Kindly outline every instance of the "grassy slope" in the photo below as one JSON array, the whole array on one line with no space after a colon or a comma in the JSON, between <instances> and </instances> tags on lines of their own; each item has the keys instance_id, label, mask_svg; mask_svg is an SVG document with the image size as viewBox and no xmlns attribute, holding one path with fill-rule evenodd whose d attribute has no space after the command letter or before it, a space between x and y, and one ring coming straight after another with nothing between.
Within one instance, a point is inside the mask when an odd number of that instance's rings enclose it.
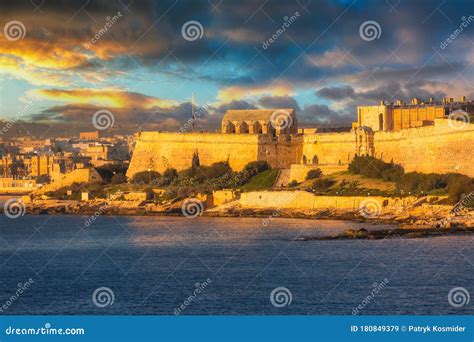
<instances>
[{"instance_id":1,"label":"grassy slope","mask_svg":"<svg viewBox=\"0 0 474 342\"><path fill-rule=\"evenodd\" d=\"M344 172L340 172L322 177L323 178L331 179L337 181L333 188L337 186L341 182L344 180L347 182L351 182L356 181L359 183L358 188L375 189L389 192L395 190L396 186L394 182L387 181L380 179L369 178L359 175L351 174L347 171L342 171ZM306 181L300 184L298 187L304 188L311 185L314 180Z\"/></svg>"},{"instance_id":2,"label":"grassy slope","mask_svg":"<svg viewBox=\"0 0 474 342\"><path fill-rule=\"evenodd\" d=\"M246 191L251 191L268 189L272 187L275 182L277 177L279 173L279 170L267 170L251 178L248 183L247 183L241 187L241 190Z\"/></svg>"}]
</instances>

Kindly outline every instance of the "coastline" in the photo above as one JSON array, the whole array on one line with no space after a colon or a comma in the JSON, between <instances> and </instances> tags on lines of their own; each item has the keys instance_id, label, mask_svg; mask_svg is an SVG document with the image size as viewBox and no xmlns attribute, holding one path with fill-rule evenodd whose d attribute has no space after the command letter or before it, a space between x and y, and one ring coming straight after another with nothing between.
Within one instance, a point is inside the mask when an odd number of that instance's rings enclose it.
<instances>
[{"instance_id":1,"label":"coastline","mask_svg":"<svg viewBox=\"0 0 474 342\"><path fill-rule=\"evenodd\" d=\"M385 224L395 225L400 229L431 229L474 228L474 211L463 210L455 215L451 213L452 206L441 206L419 207L401 212L387 212L376 217L364 217L359 211L326 209L322 210L263 208L255 208L243 207L236 202L232 202L204 210L198 214L205 217L250 217L261 218L264 226L268 224L274 219L280 218L315 220L338 220L364 223L368 225ZM94 200L86 202L74 200L36 200L25 204L25 212L34 215L53 215L57 214L66 215L91 216L107 215L124 216L183 216L182 206L183 202L179 201L166 205L161 205L136 201L122 201Z\"/></svg>"}]
</instances>

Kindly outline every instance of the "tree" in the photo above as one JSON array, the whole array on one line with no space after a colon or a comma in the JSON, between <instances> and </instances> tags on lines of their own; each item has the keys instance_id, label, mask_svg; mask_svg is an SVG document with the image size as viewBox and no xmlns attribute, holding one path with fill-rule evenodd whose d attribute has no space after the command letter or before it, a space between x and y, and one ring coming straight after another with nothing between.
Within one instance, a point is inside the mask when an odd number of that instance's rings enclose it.
<instances>
[{"instance_id":1,"label":"tree","mask_svg":"<svg viewBox=\"0 0 474 342\"><path fill-rule=\"evenodd\" d=\"M111 183L114 184L119 184L126 183L127 181L127 177L122 173L118 173L114 175L113 175L111 179Z\"/></svg>"},{"instance_id":2,"label":"tree","mask_svg":"<svg viewBox=\"0 0 474 342\"><path fill-rule=\"evenodd\" d=\"M134 175L132 179L132 183L137 184L150 184L154 182L159 179L162 175L158 172L154 171L142 171L144 172L139 172Z\"/></svg>"},{"instance_id":3,"label":"tree","mask_svg":"<svg viewBox=\"0 0 474 342\"><path fill-rule=\"evenodd\" d=\"M322 176L322 172L321 169L318 168L313 170L308 171L306 178L306 180L310 180L314 179L319 178Z\"/></svg>"},{"instance_id":4,"label":"tree","mask_svg":"<svg viewBox=\"0 0 474 342\"><path fill-rule=\"evenodd\" d=\"M245 165L244 170L252 175L255 175L262 172L270 169L270 167L266 161L261 160L259 161L252 161Z\"/></svg>"},{"instance_id":5,"label":"tree","mask_svg":"<svg viewBox=\"0 0 474 342\"><path fill-rule=\"evenodd\" d=\"M192 160L192 167L193 169L198 168L199 168L200 164L199 156L197 151L195 152L194 152Z\"/></svg>"},{"instance_id":6,"label":"tree","mask_svg":"<svg viewBox=\"0 0 474 342\"><path fill-rule=\"evenodd\" d=\"M41 174L43 175L39 175L36 179L36 182L40 184L46 184L50 183L51 179L51 177L47 174Z\"/></svg>"},{"instance_id":7,"label":"tree","mask_svg":"<svg viewBox=\"0 0 474 342\"><path fill-rule=\"evenodd\" d=\"M127 166L126 166L122 164L109 163L95 168L96 170L102 178L106 183L110 183L113 176L120 173L125 174L126 174L127 170Z\"/></svg>"}]
</instances>

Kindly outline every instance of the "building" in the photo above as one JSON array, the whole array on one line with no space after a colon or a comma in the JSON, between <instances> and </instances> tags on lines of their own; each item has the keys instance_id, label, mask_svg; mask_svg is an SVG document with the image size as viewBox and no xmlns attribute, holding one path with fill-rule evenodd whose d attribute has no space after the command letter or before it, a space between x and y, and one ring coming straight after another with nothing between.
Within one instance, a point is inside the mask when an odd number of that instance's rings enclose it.
<instances>
[{"instance_id":1,"label":"building","mask_svg":"<svg viewBox=\"0 0 474 342\"><path fill-rule=\"evenodd\" d=\"M425 102L417 98L412 99L410 105L399 100L395 103L387 103L383 101L377 106L359 106L357 109L358 114L357 121L353 127L370 127L374 132L379 131L398 131L403 129L420 127L434 125L434 120L444 118L456 110L461 110L470 113L474 113L474 102L468 100L463 96L460 100L455 102L452 98L445 98L440 102L436 102L431 97L429 101Z\"/></svg>"},{"instance_id":2,"label":"building","mask_svg":"<svg viewBox=\"0 0 474 342\"><path fill-rule=\"evenodd\" d=\"M88 132L80 132L79 139L82 140L92 141L96 141L100 139L100 131L92 131Z\"/></svg>"},{"instance_id":3,"label":"building","mask_svg":"<svg viewBox=\"0 0 474 342\"><path fill-rule=\"evenodd\" d=\"M82 153L84 156L90 157L91 161L102 160L109 160L110 158L110 146L109 146L105 144L97 144L93 145L89 145Z\"/></svg>"},{"instance_id":4,"label":"building","mask_svg":"<svg viewBox=\"0 0 474 342\"><path fill-rule=\"evenodd\" d=\"M231 134L235 133L240 134L268 134L272 135L289 134L293 134L297 133L297 121L294 109L278 109L276 110L228 110L222 120L222 133L227 134Z\"/></svg>"},{"instance_id":5,"label":"building","mask_svg":"<svg viewBox=\"0 0 474 342\"><path fill-rule=\"evenodd\" d=\"M314 129L298 130L296 114L293 109L227 111L222 120L221 133L204 133L140 132L135 135L135 146L127 175L130 179L137 172L152 170L162 172L169 168L182 170L190 167L194 156L198 157L201 165L209 165L215 162L227 161L234 171L240 171L249 162L257 160L267 161L272 168L289 169L292 174L305 174L312 168L320 168L325 174L345 170L355 155L369 155L382 159L387 162L393 161L402 165L406 171L433 172L443 173L458 172L474 177L474 165L472 161L472 147L474 143L474 124L466 120L465 124L456 124L450 114L457 110L462 110L470 113L474 103L464 100L457 102L445 98L442 103L426 102L416 99L408 106L402 103L358 107L357 119L350 132L319 132Z\"/></svg>"}]
</instances>

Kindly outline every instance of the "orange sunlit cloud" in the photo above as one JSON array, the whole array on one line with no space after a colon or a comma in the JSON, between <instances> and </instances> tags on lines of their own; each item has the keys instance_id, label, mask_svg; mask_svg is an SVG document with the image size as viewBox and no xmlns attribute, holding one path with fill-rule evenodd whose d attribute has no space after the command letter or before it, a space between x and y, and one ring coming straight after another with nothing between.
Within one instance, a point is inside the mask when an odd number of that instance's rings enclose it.
<instances>
[{"instance_id":1,"label":"orange sunlit cloud","mask_svg":"<svg viewBox=\"0 0 474 342\"><path fill-rule=\"evenodd\" d=\"M156 98L137 93L111 89L100 90L92 89L76 89L70 90L50 89L35 90L35 94L49 100L80 104L93 104L103 106L119 108L142 108L146 109L154 107L169 108L177 105L177 102L172 100Z\"/></svg>"},{"instance_id":2,"label":"orange sunlit cloud","mask_svg":"<svg viewBox=\"0 0 474 342\"><path fill-rule=\"evenodd\" d=\"M239 100L249 98L255 98L263 96L283 96L292 95L294 91L293 87L285 83L279 83L268 86L267 85L261 86L248 87L240 86L233 86L225 88L219 91L217 97L220 103L227 103L235 100Z\"/></svg>"}]
</instances>

